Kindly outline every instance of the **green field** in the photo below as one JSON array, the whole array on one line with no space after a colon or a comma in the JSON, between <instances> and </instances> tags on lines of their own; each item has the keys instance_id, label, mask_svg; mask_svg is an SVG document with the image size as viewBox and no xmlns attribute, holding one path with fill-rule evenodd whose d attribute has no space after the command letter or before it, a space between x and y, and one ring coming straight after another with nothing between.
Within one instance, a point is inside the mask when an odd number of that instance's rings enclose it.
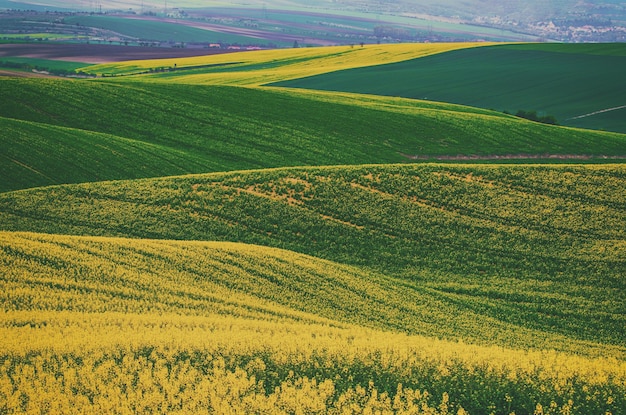
<instances>
[{"instance_id":1,"label":"green field","mask_svg":"<svg viewBox=\"0 0 626 415\"><path fill-rule=\"evenodd\" d=\"M534 110L540 113L554 115L562 125L626 132L626 102L623 95L626 86L623 75L626 68L626 47L621 44L589 45L537 44L533 45L510 45L458 50L394 64L355 69L273 84L280 86L376 94L454 103L515 113L519 110ZM599 111L617 107L621 109L593 116L574 118Z\"/></svg>"},{"instance_id":2,"label":"green field","mask_svg":"<svg viewBox=\"0 0 626 415\"><path fill-rule=\"evenodd\" d=\"M626 134L540 124L488 109L400 97L266 86L262 84L380 63L390 67L464 53L480 56L495 49L525 57L527 53L556 55L552 45L481 47L474 45L377 45L361 48L292 49L161 61L136 61L94 66L82 70L120 75L96 79L0 79L0 197L0 413L197 414L451 414L622 415L626 404L626 193ZM614 59L620 54L604 45L563 46L564 56ZM147 69L176 64L179 71L139 74Z\"/></svg>"},{"instance_id":3,"label":"green field","mask_svg":"<svg viewBox=\"0 0 626 415\"><path fill-rule=\"evenodd\" d=\"M76 36L68 34L63 34L47 33L43 32L41 33L24 33L20 34L10 33L0 33L0 40L12 42L12 41L27 40L72 40L76 38Z\"/></svg>"},{"instance_id":4,"label":"green field","mask_svg":"<svg viewBox=\"0 0 626 415\"><path fill-rule=\"evenodd\" d=\"M215 43L254 45L267 43L267 40L234 34L216 32L183 25L174 23L107 16L77 16L65 18L66 24L73 24L110 30L128 37L146 41L174 42Z\"/></svg>"},{"instance_id":5,"label":"green field","mask_svg":"<svg viewBox=\"0 0 626 415\"><path fill-rule=\"evenodd\" d=\"M1 124L6 133L0 137L4 150L0 168L7 175L0 188L5 191L53 184L285 166L410 162L414 155L430 157L449 154L499 155L532 154L569 154L625 157L626 139L621 134L569 129L538 124L497 113L459 106L398 99L302 92L288 90L170 84L94 82L60 80L7 79L0 82L1 94L15 99L0 101Z\"/></svg>"},{"instance_id":6,"label":"green field","mask_svg":"<svg viewBox=\"0 0 626 415\"><path fill-rule=\"evenodd\" d=\"M3 133L0 138L3 149L0 165L0 172L4 180L0 187L2 191L61 183L89 182L94 181L180 174L195 170L202 170L207 160L192 154L157 144L152 144L107 134L0 117L0 123Z\"/></svg>"},{"instance_id":7,"label":"green field","mask_svg":"<svg viewBox=\"0 0 626 415\"><path fill-rule=\"evenodd\" d=\"M35 58L19 57L0 57L0 68L4 67L11 68L20 67L26 70L38 69L40 70L63 71L71 73L85 66L85 63Z\"/></svg>"}]
</instances>

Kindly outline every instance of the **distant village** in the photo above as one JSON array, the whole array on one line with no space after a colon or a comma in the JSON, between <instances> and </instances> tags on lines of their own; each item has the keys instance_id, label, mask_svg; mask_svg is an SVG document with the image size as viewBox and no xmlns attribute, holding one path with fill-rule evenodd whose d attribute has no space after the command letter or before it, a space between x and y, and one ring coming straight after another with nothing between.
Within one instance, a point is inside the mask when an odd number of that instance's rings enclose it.
<instances>
[{"instance_id":1,"label":"distant village","mask_svg":"<svg viewBox=\"0 0 626 415\"><path fill-rule=\"evenodd\" d=\"M586 42L622 42L626 41L626 26L617 24L609 20L585 17L563 20L552 20L526 23L522 23L514 20L508 20L498 17L492 17L488 18L477 18L471 23L529 34L537 36L539 40L546 40L577 43Z\"/></svg>"},{"instance_id":2,"label":"distant village","mask_svg":"<svg viewBox=\"0 0 626 415\"><path fill-rule=\"evenodd\" d=\"M165 13L150 11L137 12L132 10L100 12L40 12L32 10L0 10L0 40L16 39L26 41L71 41L157 47L192 48L202 48L236 50L249 50L278 47L275 42L279 35L274 34L262 42L248 45L224 42L191 42L159 41L135 38L111 31L94 27L84 26L79 23L67 24L65 17L85 15L138 16L186 21L198 18L178 8L170 8ZM454 20L458 23L493 28L515 33L541 41L553 41L577 43L588 42L626 42L626 25L614 22L608 19L591 16L573 16L560 20L556 19L536 22L520 21L496 16L475 18L471 21ZM334 33L335 41L355 44L362 43L427 42L443 42L466 41L464 37L455 38L448 33L444 35L431 29L425 31L381 22L374 27L372 33L354 32L347 27ZM207 23L253 30L260 30L257 20L247 18L235 19L231 17L204 17L198 21ZM323 21L314 21L320 28L319 33L313 32L308 36L321 39L328 34L326 30L328 26L339 26ZM295 40L294 47L299 43Z\"/></svg>"}]
</instances>

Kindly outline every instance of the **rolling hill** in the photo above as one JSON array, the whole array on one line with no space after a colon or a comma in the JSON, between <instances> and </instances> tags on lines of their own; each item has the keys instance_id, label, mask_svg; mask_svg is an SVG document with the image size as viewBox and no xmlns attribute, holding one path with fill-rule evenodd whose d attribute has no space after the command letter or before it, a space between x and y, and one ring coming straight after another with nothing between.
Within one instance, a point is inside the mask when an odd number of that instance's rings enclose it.
<instances>
[{"instance_id":1,"label":"rolling hill","mask_svg":"<svg viewBox=\"0 0 626 415\"><path fill-rule=\"evenodd\" d=\"M141 82L92 82L49 79L5 79L0 84L0 94L14 99L0 101L0 123L6 132L0 138L4 147L4 157L0 158L0 168L6 175L0 186L3 191L44 185L129 178L303 165L394 163L445 156L566 156L626 157L626 138L622 134L547 126L499 113L460 106L404 99L296 90Z\"/></svg>"},{"instance_id":2,"label":"rolling hill","mask_svg":"<svg viewBox=\"0 0 626 415\"><path fill-rule=\"evenodd\" d=\"M339 413L357 408L416 411L478 413L490 406L526 413L543 407L587 413L618 409L624 404L623 383L626 366L606 358L594 358L544 351L524 351L438 340L427 337L364 328L361 324L393 329L396 324L425 328L422 319L454 313L455 306L421 290L398 290L398 281L353 268L282 250L239 244L101 238L0 232L3 311L0 327L3 364L0 368L2 407L19 413L46 407L52 412L171 412L190 413L201 410L282 413L301 411Z\"/></svg>"},{"instance_id":3,"label":"rolling hill","mask_svg":"<svg viewBox=\"0 0 626 415\"><path fill-rule=\"evenodd\" d=\"M0 194L0 222L4 230L86 235L127 236L138 238L244 242L287 249L345 264L359 266L403 281L402 289L433 289L444 301L463 306L465 313L445 313L449 332L427 329L429 333L453 338L461 334L452 327L471 327L460 337L477 341L488 337L479 317L465 320L473 312L523 328L542 330L542 338L552 348L570 348L577 340L619 345L623 339L622 278L624 264L624 172L622 166L467 166L422 165L289 169L89 184L36 189ZM529 340L498 329L494 342L529 347L537 342L535 335ZM602 325L588 326L588 318L593 315ZM567 335L565 346L557 337Z\"/></svg>"},{"instance_id":4,"label":"rolling hill","mask_svg":"<svg viewBox=\"0 0 626 415\"><path fill-rule=\"evenodd\" d=\"M89 182L103 180L137 178L151 176L182 174L194 169L201 170L204 166L204 160L189 153L164 146L121 137L78 129L0 117L0 123L3 133L0 137L0 142L3 147L0 170L4 179L0 187L1 191L63 183Z\"/></svg>"},{"instance_id":5,"label":"rolling hill","mask_svg":"<svg viewBox=\"0 0 626 415\"><path fill-rule=\"evenodd\" d=\"M567 414L621 414L626 406L625 290L626 250L626 165L625 134L544 125L486 109L407 98L262 86L267 83L368 65L442 56L471 45L395 46L249 53L165 61L126 62L84 69L116 76L90 80L0 78L0 258L0 413L293 413ZM525 156L540 164L519 164ZM476 157L470 165L457 160Z\"/></svg>"},{"instance_id":6,"label":"rolling hill","mask_svg":"<svg viewBox=\"0 0 626 415\"><path fill-rule=\"evenodd\" d=\"M600 129L626 133L626 104L622 93L626 88L622 74L626 67L626 47L622 44L587 45L583 44L516 44L456 50L393 64L353 69L272 84L279 86L396 96L454 103L515 113L519 110L533 110L540 113L554 115L561 124L578 127Z\"/></svg>"}]
</instances>

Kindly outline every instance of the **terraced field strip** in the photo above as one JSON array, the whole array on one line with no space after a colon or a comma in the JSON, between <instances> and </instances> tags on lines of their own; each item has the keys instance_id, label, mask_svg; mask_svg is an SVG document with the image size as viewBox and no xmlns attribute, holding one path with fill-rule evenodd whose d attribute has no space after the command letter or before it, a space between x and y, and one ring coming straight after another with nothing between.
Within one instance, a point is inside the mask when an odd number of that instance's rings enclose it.
<instances>
[{"instance_id":1,"label":"terraced field strip","mask_svg":"<svg viewBox=\"0 0 626 415\"><path fill-rule=\"evenodd\" d=\"M315 75L344 69L397 62L452 50L484 46L488 43L463 43L459 44L409 44L387 45L369 45L353 47L347 46L274 50L234 53L223 55L177 59L130 61L112 64L98 65L82 68L84 72L101 75L127 75L135 73L145 73L146 70L158 68L172 68L176 65L177 71L134 78L152 82L169 82L195 84L258 86L266 83ZM214 69L206 68L207 65L216 65ZM194 67L204 67L193 73ZM191 73L178 70L188 68Z\"/></svg>"}]
</instances>

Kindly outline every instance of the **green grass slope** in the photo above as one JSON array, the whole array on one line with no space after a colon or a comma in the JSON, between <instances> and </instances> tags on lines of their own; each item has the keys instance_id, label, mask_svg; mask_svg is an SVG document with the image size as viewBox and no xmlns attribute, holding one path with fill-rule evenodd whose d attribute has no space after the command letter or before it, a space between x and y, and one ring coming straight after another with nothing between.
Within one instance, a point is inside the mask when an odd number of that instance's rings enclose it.
<instances>
[{"instance_id":1,"label":"green grass slope","mask_svg":"<svg viewBox=\"0 0 626 415\"><path fill-rule=\"evenodd\" d=\"M213 31L171 22L127 18L108 16L81 15L81 16L65 17L65 23L91 27L109 30L127 37L143 41L213 43L218 42L222 43L252 44L266 43L268 40L232 33L221 33Z\"/></svg>"},{"instance_id":2,"label":"green grass slope","mask_svg":"<svg viewBox=\"0 0 626 415\"><path fill-rule=\"evenodd\" d=\"M0 156L0 192L54 184L99 181L103 180L153 177L171 174L182 174L193 170L201 171L207 161L190 153L160 145L89 131L0 117L0 145L2 149Z\"/></svg>"},{"instance_id":3,"label":"green grass slope","mask_svg":"<svg viewBox=\"0 0 626 415\"><path fill-rule=\"evenodd\" d=\"M12 57L14 56L6 57L0 57L0 67L6 67L11 68L20 67L31 72L33 68L41 70L63 71L67 71L68 73L72 73L81 68L85 67L86 63L82 62L64 61L47 59L23 57Z\"/></svg>"},{"instance_id":4,"label":"green grass slope","mask_svg":"<svg viewBox=\"0 0 626 415\"><path fill-rule=\"evenodd\" d=\"M395 279L406 296L415 290L424 298L435 299L460 312L444 313L445 325L438 317L425 314L422 322L434 320L439 329L422 326L429 334L526 348L543 347L587 353L599 344L614 348L624 344L624 291L626 208L624 204L626 174L623 165L587 166L543 166L397 165L385 166L284 169L65 186L19 191L0 195L0 224L4 230L164 239L235 241L282 248L353 266ZM494 320L518 333L511 335L511 331L480 322Z\"/></svg>"},{"instance_id":5,"label":"green grass slope","mask_svg":"<svg viewBox=\"0 0 626 415\"><path fill-rule=\"evenodd\" d=\"M322 165L408 162L414 156L462 155L559 154L622 156L626 155L626 136L620 134L568 129L537 124L492 112L453 105L369 96L304 91L168 84L95 82L48 79L3 79L0 83L0 94L7 98L0 102L1 123L7 128L2 134L1 170L7 173L1 190L11 190L54 183L160 176L164 175L303 165ZM65 169L58 166L78 164L78 169ZM38 171L24 175L26 165Z\"/></svg>"},{"instance_id":6,"label":"green grass slope","mask_svg":"<svg viewBox=\"0 0 626 415\"><path fill-rule=\"evenodd\" d=\"M354 69L273 84L282 86L396 96L454 103L515 113L519 109L554 115L560 124L572 126L622 132L626 132L626 103L623 92L626 88L623 74L626 70L626 46L622 44L573 45L565 44L521 44L517 45L501 45L458 50L393 64ZM610 109L614 109L606 112L594 113Z\"/></svg>"}]
</instances>

